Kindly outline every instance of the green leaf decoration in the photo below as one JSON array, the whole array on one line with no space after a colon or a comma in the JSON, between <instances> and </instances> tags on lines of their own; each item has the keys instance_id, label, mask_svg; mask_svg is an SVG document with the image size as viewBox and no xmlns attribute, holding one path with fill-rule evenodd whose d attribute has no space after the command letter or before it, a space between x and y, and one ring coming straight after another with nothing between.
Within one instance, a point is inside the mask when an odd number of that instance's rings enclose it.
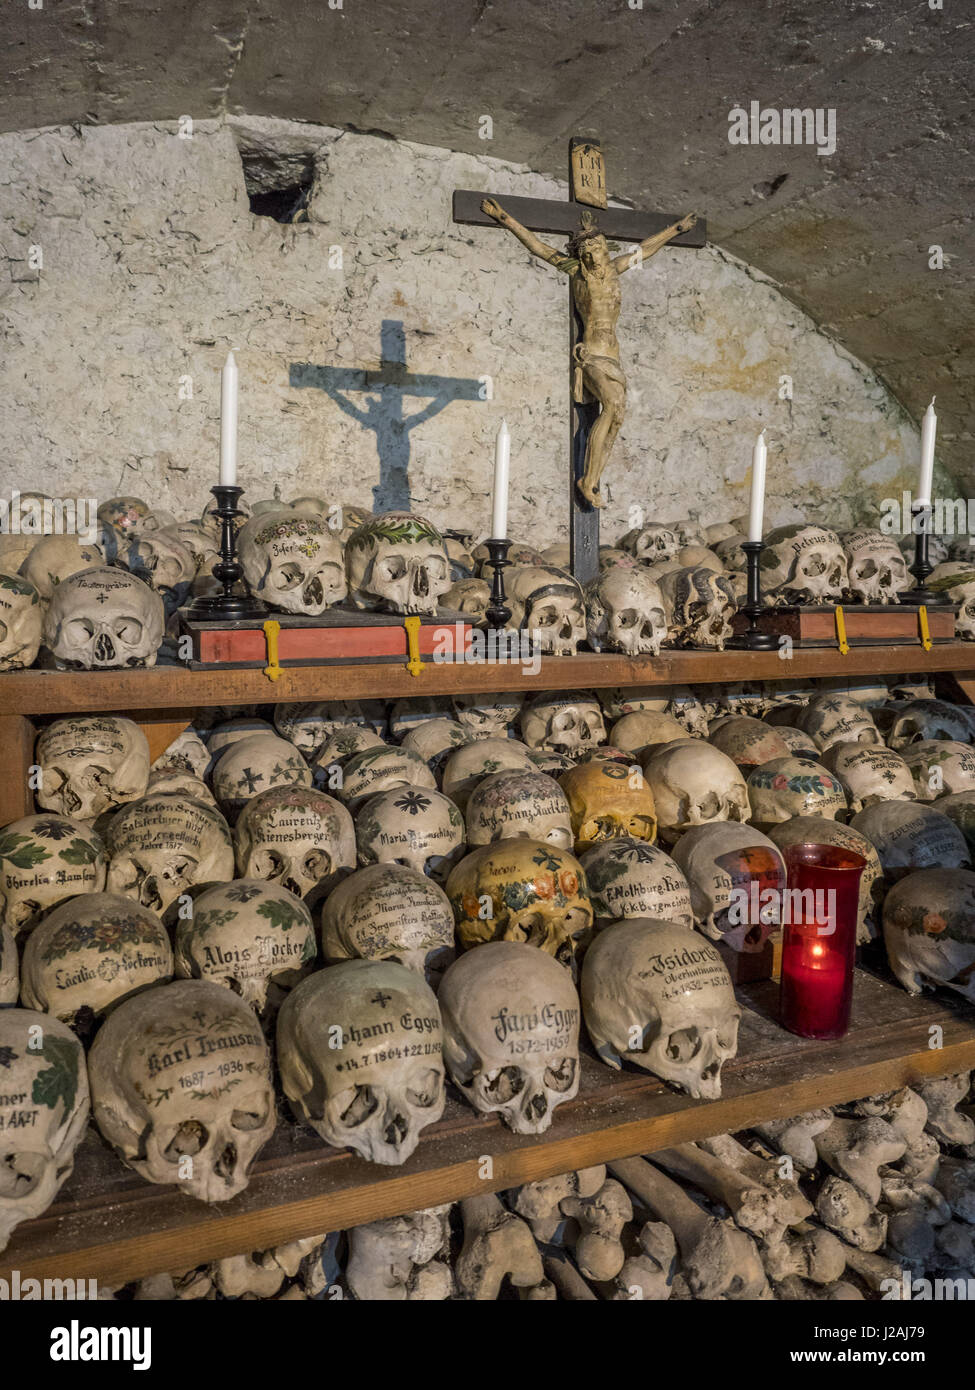
<instances>
[{"instance_id":1,"label":"green leaf decoration","mask_svg":"<svg viewBox=\"0 0 975 1390\"><path fill-rule=\"evenodd\" d=\"M46 1033L40 1055L52 1064L45 1070L37 1074L32 1089L32 1098L35 1103L54 1110L59 1102L63 1103L65 1113L70 1113L75 1103L78 1078L78 1043Z\"/></svg>"},{"instance_id":2,"label":"green leaf decoration","mask_svg":"<svg viewBox=\"0 0 975 1390\"><path fill-rule=\"evenodd\" d=\"M60 850L60 856L65 862L76 865L89 864L95 861L97 857L97 850L93 845L79 838L74 838L69 845Z\"/></svg>"},{"instance_id":3,"label":"green leaf decoration","mask_svg":"<svg viewBox=\"0 0 975 1390\"><path fill-rule=\"evenodd\" d=\"M442 545L442 538L439 532L421 518L409 516L395 519L378 518L365 524L352 533L346 545L356 550L366 548L374 538L382 538L395 544L414 543L425 540L437 545Z\"/></svg>"},{"instance_id":4,"label":"green leaf decoration","mask_svg":"<svg viewBox=\"0 0 975 1390\"><path fill-rule=\"evenodd\" d=\"M0 860L6 860L18 868L29 869L52 857L51 851L41 845L31 844L28 836L8 833L0 836Z\"/></svg>"},{"instance_id":5,"label":"green leaf decoration","mask_svg":"<svg viewBox=\"0 0 975 1390\"><path fill-rule=\"evenodd\" d=\"M292 927L301 924L303 919L298 907L280 901L270 900L263 902L257 910L259 915L267 919L272 926L288 932Z\"/></svg>"}]
</instances>

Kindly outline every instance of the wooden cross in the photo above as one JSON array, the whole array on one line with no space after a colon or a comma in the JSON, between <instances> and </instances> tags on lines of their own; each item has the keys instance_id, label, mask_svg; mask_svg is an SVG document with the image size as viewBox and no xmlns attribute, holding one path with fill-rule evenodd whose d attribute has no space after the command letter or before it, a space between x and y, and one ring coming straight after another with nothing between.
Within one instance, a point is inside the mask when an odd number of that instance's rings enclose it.
<instances>
[{"instance_id":1,"label":"wooden cross","mask_svg":"<svg viewBox=\"0 0 975 1390\"><path fill-rule=\"evenodd\" d=\"M569 200L565 202L505 195L496 196L506 211L529 231L573 235L582 230L584 209L598 208L598 229L610 240L639 243L659 233L679 219L674 215L608 207L603 157L598 141L573 137L569 149ZM586 583L598 573L599 513L580 496L576 484L583 475L588 438L601 410L597 401L578 405L571 387L571 368L583 328L569 289L570 324L569 339L570 384L569 449L570 543L572 573L580 583ZM500 224L482 209L482 201L495 195L469 190L454 190L452 211L454 223L496 227ZM691 228L666 244L699 249L706 244L706 227L702 218Z\"/></svg>"}]
</instances>

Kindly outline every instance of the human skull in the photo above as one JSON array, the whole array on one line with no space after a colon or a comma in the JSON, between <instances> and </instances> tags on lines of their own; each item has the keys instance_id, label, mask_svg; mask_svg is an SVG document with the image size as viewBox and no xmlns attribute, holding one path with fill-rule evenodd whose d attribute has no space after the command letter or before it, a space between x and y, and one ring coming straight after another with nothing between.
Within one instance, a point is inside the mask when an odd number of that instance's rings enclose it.
<instances>
[{"instance_id":1,"label":"human skull","mask_svg":"<svg viewBox=\"0 0 975 1390\"><path fill-rule=\"evenodd\" d=\"M861 875L858 911L857 944L862 944L878 934L880 921L880 910L885 890L883 870L878 853L872 842L862 832L835 820L827 820L817 815L792 818L769 828L769 838L783 851L791 846L813 843L835 846L853 852L866 860L866 867Z\"/></svg>"},{"instance_id":2,"label":"human skull","mask_svg":"<svg viewBox=\"0 0 975 1390\"><path fill-rule=\"evenodd\" d=\"M629 752L640 753L649 748L677 740L684 740L687 736L686 728L671 716L661 712L646 710L638 710L622 716L613 726L609 736L611 745Z\"/></svg>"},{"instance_id":3,"label":"human skull","mask_svg":"<svg viewBox=\"0 0 975 1390\"><path fill-rule=\"evenodd\" d=\"M344 725L335 728L315 755L313 772L317 782L322 781L328 784L325 789L333 789L337 782L336 771L344 768L345 764L359 753L372 749L380 749L387 746L382 738L367 726Z\"/></svg>"},{"instance_id":4,"label":"human skull","mask_svg":"<svg viewBox=\"0 0 975 1390\"><path fill-rule=\"evenodd\" d=\"M35 799L41 807L84 821L92 821L107 810L134 800L145 794L149 772L149 747L147 738L138 725L129 719L108 715L69 716L50 724L38 737L35 757L40 770Z\"/></svg>"},{"instance_id":5,"label":"human skull","mask_svg":"<svg viewBox=\"0 0 975 1390\"><path fill-rule=\"evenodd\" d=\"M930 534L928 544L929 562L935 566L947 560L950 554L949 545L942 536ZM906 560L910 563L914 562L916 547L916 535L913 529L901 536L898 545Z\"/></svg>"},{"instance_id":6,"label":"human skull","mask_svg":"<svg viewBox=\"0 0 975 1390\"><path fill-rule=\"evenodd\" d=\"M36 588L43 603L49 601L57 587L68 577L81 571L104 567L105 559L96 545L84 543L76 534L45 536L35 544L20 568L22 576Z\"/></svg>"},{"instance_id":7,"label":"human skull","mask_svg":"<svg viewBox=\"0 0 975 1390\"><path fill-rule=\"evenodd\" d=\"M436 791L405 788L380 793L368 800L360 809L356 817L355 834L360 866L375 863L399 863L425 873L442 883L464 852L464 826L461 812L450 798Z\"/></svg>"},{"instance_id":8,"label":"human skull","mask_svg":"<svg viewBox=\"0 0 975 1390\"><path fill-rule=\"evenodd\" d=\"M975 789L975 747L969 744L945 740L925 740L905 746L903 759L910 771L920 801L934 801L943 794L961 792Z\"/></svg>"},{"instance_id":9,"label":"human skull","mask_svg":"<svg viewBox=\"0 0 975 1390\"><path fill-rule=\"evenodd\" d=\"M210 765L210 754L206 745L192 729L186 729L176 737L152 763L150 773L166 768L175 768L202 778Z\"/></svg>"},{"instance_id":10,"label":"human skull","mask_svg":"<svg viewBox=\"0 0 975 1390\"><path fill-rule=\"evenodd\" d=\"M207 888L193 900L191 917L179 919L176 928L175 972L181 978L204 979L228 988L259 1014L265 1011L272 982L280 991L293 987L310 969L318 954L312 917L307 907L282 885L258 879L241 879Z\"/></svg>"},{"instance_id":11,"label":"human skull","mask_svg":"<svg viewBox=\"0 0 975 1390\"><path fill-rule=\"evenodd\" d=\"M624 918L658 918L691 928L694 924L689 885L683 872L672 858L660 848L638 839L624 837L598 843L580 855L580 861L586 873L597 929Z\"/></svg>"},{"instance_id":12,"label":"human skull","mask_svg":"<svg viewBox=\"0 0 975 1390\"><path fill-rule=\"evenodd\" d=\"M443 594L441 602L443 609L458 613L478 624L485 621L487 610L492 600L492 587L486 580L476 577L466 577L454 581Z\"/></svg>"},{"instance_id":13,"label":"human skull","mask_svg":"<svg viewBox=\"0 0 975 1390\"><path fill-rule=\"evenodd\" d=\"M729 974L714 944L677 923L647 919L635 919L614 923L596 937L583 963L581 993L584 1020L599 1057L609 1066L620 1070L623 1058L682 1089L696 1099L718 1099L721 1094L721 1069L725 1061L736 1054L740 1013Z\"/></svg>"},{"instance_id":14,"label":"human skull","mask_svg":"<svg viewBox=\"0 0 975 1390\"><path fill-rule=\"evenodd\" d=\"M139 990L169 981L173 973L173 954L167 931L157 914L122 895L102 892L86 894L63 903L47 915L27 938L22 965L22 994L25 1005L48 1013L70 1025L79 1023L79 1011L89 1010L96 1018Z\"/></svg>"},{"instance_id":15,"label":"human skull","mask_svg":"<svg viewBox=\"0 0 975 1390\"><path fill-rule=\"evenodd\" d=\"M180 541L190 552L193 557L197 574L211 574L214 566L221 558L219 549L211 533L199 520L184 521L164 529L164 534Z\"/></svg>"},{"instance_id":16,"label":"human skull","mask_svg":"<svg viewBox=\"0 0 975 1390\"><path fill-rule=\"evenodd\" d=\"M0 572L0 671L26 669L34 663L40 648L43 624L43 609L38 591L34 585L19 575Z\"/></svg>"},{"instance_id":17,"label":"human skull","mask_svg":"<svg viewBox=\"0 0 975 1390\"><path fill-rule=\"evenodd\" d=\"M569 804L576 854L603 840L626 837L651 842L656 838L657 822L653 794L638 763L631 766L625 763L599 760L581 763L561 776L559 780Z\"/></svg>"},{"instance_id":18,"label":"human skull","mask_svg":"<svg viewBox=\"0 0 975 1390\"><path fill-rule=\"evenodd\" d=\"M963 708L945 701L934 699L908 700L898 707L887 734L888 747L900 752L916 742L944 739L956 742L971 742L973 737L973 727L966 716Z\"/></svg>"},{"instance_id":19,"label":"human skull","mask_svg":"<svg viewBox=\"0 0 975 1390\"><path fill-rule=\"evenodd\" d=\"M322 914L322 948L329 963L351 959L394 961L418 973L436 993L445 969L454 958L454 918L450 902L442 888L422 872L397 864L374 864L355 872L336 887L326 900Z\"/></svg>"},{"instance_id":20,"label":"human skull","mask_svg":"<svg viewBox=\"0 0 975 1390\"><path fill-rule=\"evenodd\" d=\"M845 815L848 803L841 784L822 764L788 755L770 761L750 771L747 781L748 796L751 807L751 821L758 826L769 826L794 817L814 815L827 819Z\"/></svg>"},{"instance_id":21,"label":"human skull","mask_svg":"<svg viewBox=\"0 0 975 1390\"><path fill-rule=\"evenodd\" d=\"M469 796L485 777L501 771L517 771L531 773L535 771L527 746L519 741L502 737L479 739L458 748L451 753L444 766L442 778L442 791L464 812Z\"/></svg>"},{"instance_id":22,"label":"human skull","mask_svg":"<svg viewBox=\"0 0 975 1390\"><path fill-rule=\"evenodd\" d=\"M451 579L455 582L462 579L474 577L476 563L465 541L458 540L454 535L444 534L444 544L450 563Z\"/></svg>"},{"instance_id":23,"label":"human skull","mask_svg":"<svg viewBox=\"0 0 975 1390\"><path fill-rule=\"evenodd\" d=\"M659 586L664 601L670 643L677 646L710 648L723 650L732 633L732 620L737 609L737 599L729 580L723 575L704 567L676 569L660 577Z\"/></svg>"},{"instance_id":24,"label":"human skull","mask_svg":"<svg viewBox=\"0 0 975 1390\"><path fill-rule=\"evenodd\" d=\"M219 755L232 744L259 733L274 735L274 726L267 721L256 717L245 715L215 723L207 736L207 746L211 768L215 765Z\"/></svg>"},{"instance_id":25,"label":"human skull","mask_svg":"<svg viewBox=\"0 0 975 1390\"><path fill-rule=\"evenodd\" d=\"M855 814L878 801L913 800L917 797L910 767L899 754L882 746L852 742L841 742L832 744L822 756L822 762L840 782L846 795L850 813Z\"/></svg>"},{"instance_id":26,"label":"human skull","mask_svg":"<svg viewBox=\"0 0 975 1390\"><path fill-rule=\"evenodd\" d=\"M602 712L598 700L590 692L576 691L566 691L558 693L538 695L525 705L521 715L520 726L523 740L529 748L560 752L574 756L584 749L605 741L606 733Z\"/></svg>"},{"instance_id":27,"label":"human skull","mask_svg":"<svg viewBox=\"0 0 975 1390\"><path fill-rule=\"evenodd\" d=\"M240 530L238 550L244 576L253 592L272 606L287 612L317 616L344 598L347 591L342 545L324 518L298 514L288 509L250 519Z\"/></svg>"},{"instance_id":28,"label":"human skull","mask_svg":"<svg viewBox=\"0 0 975 1390\"><path fill-rule=\"evenodd\" d=\"M119 1005L107 1018L90 1049L89 1064L93 1112L99 1130L128 1166L152 1183L175 1184L180 1191L207 1202L226 1201L246 1189L249 1167L275 1129L275 1105L269 1052L252 1009L222 985L200 980L182 980L145 991Z\"/></svg>"},{"instance_id":29,"label":"human skull","mask_svg":"<svg viewBox=\"0 0 975 1390\"><path fill-rule=\"evenodd\" d=\"M517 691L507 692L458 694L451 697L455 718L472 738L502 737L516 725L525 701L524 693Z\"/></svg>"},{"instance_id":30,"label":"human skull","mask_svg":"<svg viewBox=\"0 0 975 1390\"><path fill-rule=\"evenodd\" d=\"M751 815L745 779L732 760L716 748L694 739L666 744L646 757L644 768L654 799L661 837L670 843L693 826L719 821L745 822Z\"/></svg>"},{"instance_id":31,"label":"human skull","mask_svg":"<svg viewBox=\"0 0 975 1390\"><path fill-rule=\"evenodd\" d=\"M234 859L229 828L221 814L205 802L193 801L179 793L154 793L127 804L110 821L106 833L109 862L106 886L109 892L122 894L163 915L172 903L197 883L226 882L233 878Z\"/></svg>"},{"instance_id":32,"label":"human skull","mask_svg":"<svg viewBox=\"0 0 975 1390\"><path fill-rule=\"evenodd\" d=\"M316 759L327 739L334 733L351 725L363 728L374 728L374 720L362 703L354 701L318 701L274 705L274 727L282 737L291 742L309 762Z\"/></svg>"},{"instance_id":33,"label":"human skull","mask_svg":"<svg viewBox=\"0 0 975 1390\"><path fill-rule=\"evenodd\" d=\"M509 941L492 942L457 959L446 971L439 996L443 1017L445 1062L451 1078L474 1108L483 1113L498 1113L508 1128L519 1134L543 1134L551 1125L555 1107L577 1095L580 1076L579 1041L580 1007L577 992L568 973L549 956L527 945Z\"/></svg>"},{"instance_id":34,"label":"human skull","mask_svg":"<svg viewBox=\"0 0 975 1390\"><path fill-rule=\"evenodd\" d=\"M139 578L162 597L167 615L171 617L186 599L198 568L194 553L185 543L171 533L160 531L145 533L140 530L135 532L121 548L116 563Z\"/></svg>"},{"instance_id":35,"label":"human skull","mask_svg":"<svg viewBox=\"0 0 975 1390\"><path fill-rule=\"evenodd\" d=\"M676 531L669 527L654 522L645 526L632 529L620 538L619 546L644 564L654 564L674 558L681 547L682 542Z\"/></svg>"},{"instance_id":36,"label":"human skull","mask_svg":"<svg viewBox=\"0 0 975 1390\"><path fill-rule=\"evenodd\" d=\"M919 994L924 984L942 986L955 991L975 1004L975 873L965 869L926 868L910 874L891 889L883 904L883 929L889 963L898 980L910 994Z\"/></svg>"},{"instance_id":37,"label":"human skull","mask_svg":"<svg viewBox=\"0 0 975 1390\"><path fill-rule=\"evenodd\" d=\"M237 868L240 876L275 883L312 906L337 883L344 871L355 868L355 830L348 810L326 793L303 786L277 786L262 793L246 805L235 827L234 838Z\"/></svg>"},{"instance_id":38,"label":"human skull","mask_svg":"<svg viewBox=\"0 0 975 1390\"><path fill-rule=\"evenodd\" d=\"M917 870L933 867L952 869L970 867L970 854L964 836L952 821L935 808L917 802L897 801L882 801L864 809L851 819L851 826L863 834L876 847L887 881L893 882Z\"/></svg>"},{"instance_id":39,"label":"human skull","mask_svg":"<svg viewBox=\"0 0 975 1390\"><path fill-rule=\"evenodd\" d=\"M452 709L448 697L437 696L406 697L396 701L392 706L389 717L389 731L393 737L402 740L410 729L430 720L451 717Z\"/></svg>"},{"instance_id":40,"label":"human skull","mask_svg":"<svg viewBox=\"0 0 975 1390\"><path fill-rule=\"evenodd\" d=\"M898 595L909 589L913 582L899 548L890 536L871 528L861 528L844 534L843 543L848 567L848 591L863 604L889 604L899 602Z\"/></svg>"},{"instance_id":41,"label":"human skull","mask_svg":"<svg viewBox=\"0 0 975 1390\"><path fill-rule=\"evenodd\" d=\"M3 871L0 875L0 909L4 921L16 933L28 931L36 925L42 915L66 899L82 894L99 892L106 886L106 847L89 826L80 821L47 813L29 816L8 824L0 832L0 857L3 861Z\"/></svg>"},{"instance_id":42,"label":"human skull","mask_svg":"<svg viewBox=\"0 0 975 1390\"><path fill-rule=\"evenodd\" d=\"M345 556L349 595L356 607L410 614L435 614L441 597L451 586L449 558L440 533L429 521L408 512L388 512L367 521L353 532L346 543Z\"/></svg>"},{"instance_id":43,"label":"human skull","mask_svg":"<svg viewBox=\"0 0 975 1390\"><path fill-rule=\"evenodd\" d=\"M852 697L834 692L825 692L812 697L796 718L796 726L814 739L820 751L824 752L837 742L883 745L883 739L868 709Z\"/></svg>"},{"instance_id":44,"label":"human skull","mask_svg":"<svg viewBox=\"0 0 975 1390\"><path fill-rule=\"evenodd\" d=\"M452 871L445 887L458 923L458 939L465 950L493 940L519 941L544 951L574 973L591 936L593 913L583 868L574 856L550 843L522 838L494 842L471 851Z\"/></svg>"},{"instance_id":45,"label":"human skull","mask_svg":"<svg viewBox=\"0 0 975 1390\"><path fill-rule=\"evenodd\" d=\"M210 788L203 779L176 766L168 766L150 770L146 786L146 793L178 793L191 799L202 801L217 810L217 804Z\"/></svg>"},{"instance_id":46,"label":"human skull","mask_svg":"<svg viewBox=\"0 0 975 1390\"><path fill-rule=\"evenodd\" d=\"M585 609L589 645L596 651L619 651L630 655L659 654L661 644L667 635L667 622L661 590L643 566L626 567L618 565L596 576L585 589Z\"/></svg>"},{"instance_id":47,"label":"human skull","mask_svg":"<svg viewBox=\"0 0 975 1390\"><path fill-rule=\"evenodd\" d=\"M340 784L335 786L336 796L354 813L371 796L384 791L408 787L436 789L436 778L420 755L404 748L382 745L356 754L345 763Z\"/></svg>"},{"instance_id":48,"label":"human skull","mask_svg":"<svg viewBox=\"0 0 975 1390\"><path fill-rule=\"evenodd\" d=\"M435 995L416 972L391 961L348 960L313 974L288 995L278 1016L277 1053L283 1089L298 1116L309 1123L327 1142L339 1148L350 1147L369 1161L390 1165L400 1165L415 1151L422 1130L442 1116L445 1102L441 1018ZM343 1046L333 1046L337 1027Z\"/></svg>"},{"instance_id":49,"label":"human skull","mask_svg":"<svg viewBox=\"0 0 975 1390\"><path fill-rule=\"evenodd\" d=\"M731 538L740 536L736 522L726 521L709 524L704 529L705 541L707 545L712 546Z\"/></svg>"},{"instance_id":50,"label":"human skull","mask_svg":"<svg viewBox=\"0 0 975 1390\"><path fill-rule=\"evenodd\" d=\"M785 860L772 840L752 827L733 823L715 823L690 829L679 839L674 849L674 860L687 878L694 918L705 935L737 952L761 952L771 931L778 923L777 907L786 884ZM769 907L766 891L774 895Z\"/></svg>"},{"instance_id":51,"label":"human skull","mask_svg":"<svg viewBox=\"0 0 975 1390\"><path fill-rule=\"evenodd\" d=\"M506 770L484 777L470 794L466 809L467 842L472 848L511 838L525 838L549 843L570 851L573 843L569 804L563 790L555 779L539 771Z\"/></svg>"},{"instance_id":52,"label":"human skull","mask_svg":"<svg viewBox=\"0 0 975 1390\"><path fill-rule=\"evenodd\" d=\"M955 621L955 630L958 637L963 640L970 641L975 641L975 580L969 583L953 586L949 592L950 599L959 605Z\"/></svg>"},{"instance_id":53,"label":"human skull","mask_svg":"<svg viewBox=\"0 0 975 1390\"><path fill-rule=\"evenodd\" d=\"M147 502L135 496L119 496L108 499L97 508L97 519L124 534L131 533L150 514L152 509Z\"/></svg>"},{"instance_id":54,"label":"human skull","mask_svg":"<svg viewBox=\"0 0 975 1390\"><path fill-rule=\"evenodd\" d=\"M245 805L259 794L277 786L312 786L312 774L304 760L290 743L274 735L256 734L231 744L221 755L213 771L212 784L215 797L232 824Z\"/></svg>"},{"instance_id":55,"label":"human skull","mask_svg":"<svg viewBox=\"0 0 975 1390\"><path fill-rule=\"evenodd\" d=\"M507 553L507 563L510 568L525 566L544 566L546 562L541 552L535 547L513 540ZM493 567L490 557L490 551L485 541L475 546L471 553L476 564L479 576L490 581L493 576Z\"/></svg>"},{"instance_id":56,"label":"human skull","mask_svg":"<svg viewBox=\"0 0 975 1390\"><path fill-rule=\"evenodd\" d=\"M745 715L730 715L722 719L719 727L710 732L709 742L732 759L740 769L749 769L776 758L788 756L791 750L779 730L766 724L761 720Z\"/></svg>"},{"instance_id":57,"label":"human skull","mask_svg":"<svg viewBox=\"0 0 975 1390\"><path fill-rule=\"evenodd\" d=\"M222 531L222 520L218 513L219 502L215 498L207 502L201 515L200 520L204 527L219 541ZM236 504L238 515L248 518L252 515L249 503L242 497L238 497Z\"/></svg>"},{"instance_id":58,"label":"human skull","mask_svg":"<svg viewBox=\"0 0 975 1390\"><path fill-rule=\"evenodd\" d=\"M470 740L469 732L456 720L435 718L423 721L406 732L400 746L406 751L420 755L435 776L440 774L446 761L455 749L464 745Z\"/></svg>"},{"instance_id":59,"label":"human skull","mask_svg":"<svg viewBox=\"0 0 975 1390\"><path fill-rule=\"evenodd\" d=\"M12 928L0 918L0 1006L16 1004L20 997L20 979L19 956Z\"/></svg>"},{"instance_id":60,"label":"human skull","mask_svg":"<svg viewBox=\"0 0 975 1390\"><path fill-rule=\"evenodd\" d=\"M162 598L135 576L123 570L106 566L83 570L64 579L56 588L44 619L43 632L44 643L50 650L59 669L94 669L148 667L154 665L164 632L165 612Z\"/></svg>"},{"instance_id":61,"label":"human skull","mask_svg":"<svg viewBox=\"0 0 975 1390\"><path fill-rule=\"evenodd\" d=\"M784 741L790 754L794 757L810 758L814 761L822 761L834 771L829 761L829 752L821 755L812 736L805 733L801 730L784 725L775 725L776 732ZM847 746L838 743L832 747L837 748ZM869 745L875 749L877 745Z\"/></svg>"},{"instance_id":62,"label":"human skull","mask_svg":"<svg viewBox=\"0 0 975 1390\"><path fill-rule=\"evenodd\" d=\"M522 566L511 569L506 576L507 601L512 613L506 627L527 631L538 641L542 655L574 655L587 636L584 593L580 585L569 573L552 567L536 566Z\"/></svg>"},{"instance_id":63,"label":"human skull","mask_svg":"<svg viewBox=\"0 0 975 1390\"><path fill-rule=\"evenodd\" d=\"M838 537L832 530L816 525L792 524L773 529L765 538L765 548L761 555L762 585L766 597L779 604L816 604L841 602L848 580L846 556Z\"/></svg>"},{"instance_id":64,"label":"human skull","mask_svg":"<svg viewBox=\"0 0 975 1390\"><path fill-rule=\"evenodd\" d=\"M544 750L532 750L529 756L536 769L554 777L559 776L563 772L575 765L574 760L562 752Z\"/></svg>"},{"instance_id":65,"label":"human skull","mask_svg":"<svg viewBox=\"0 0 975 1390\"><path fill-rule=\"evenodd\" d=\"M0 1094L0 1251L4 1250L16 1225L44 1214L72 1171L75 1151L85 1134L89 1115L89 1086L83 1046L67 1026L48 1015L24 1008L0 1008L0 1056L3 1060Z\"/></svg>"}]
</instances>

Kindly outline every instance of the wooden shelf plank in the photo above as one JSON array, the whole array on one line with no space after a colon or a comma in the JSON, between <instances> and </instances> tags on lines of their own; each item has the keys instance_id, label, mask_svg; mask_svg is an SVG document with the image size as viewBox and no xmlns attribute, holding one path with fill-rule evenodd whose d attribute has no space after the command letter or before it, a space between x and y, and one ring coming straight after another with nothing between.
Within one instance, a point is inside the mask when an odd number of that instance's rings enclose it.
<instances>
[{"instance_id":1,"label":"wooden shelf plank","mask_svg":"<svg viewBox=\"0 0 975 1390\"><path fill-rule=\"evenodd\" d=\"M725 1066L722 1099L702 1103L672 1092L647 1075L630 1070L617 1075L587 1056L578 1098L558 1109L551 1130L537 1138L513 1135L492 1117L479 1116L458 1099L451 1100L442 1121L426 1132L416 1153L400 1168L383 1168L324 1145L310 1129L284 1121L257 1164L247 1191L227 1204L210 1207L143 1180L123 1167L92 1130L79 1151L74 1174L47 1215L18 1228L0 1260L0 1278L17 1268L23 1278L96 1278L108 1288L154 1273L173 1272L199 1263L539 1179L573 1169L741 1128L761 1121L879 1093L924 1079L975 1067L975 1012L952 1002L911 998L898 987L861 970L857 972L853 1027L842 1042L816 1044L784 1032L773 1019L777 986L767 981L738 990L745 1008L738 1057ZM492 1177L481 1177L483 1158L493 1161ZM940 1048L931 1044L940 1028Z\"/></svg>"},{"instance_id":2,"label":"wooden shelf plank","mask_svg":"<svg viewBox=\"0 0 975 1390\"><path fill-rule=\"evenodd\" d=\"M845 657L834 649L795 649L787 661L776 653L685 651L664 651L657 657L634 658L606 653L542 659L537 675L527 674L520 664L431 663L415 678L399 663L354 663L286 668L279 680L273 683L258 669L198 670L183 666L158 666L144 670L91 672L27 671L0 674L0 714L37 715L77 712L171 710L174 721L185 708L322 699L390 698L497 690L533 691L671 684L698 684L836 676L862 677L945 672L975 679L975 647L958 641L935 645L929 653L915 645L852 648Z\"/></svg>"}]
</instances>

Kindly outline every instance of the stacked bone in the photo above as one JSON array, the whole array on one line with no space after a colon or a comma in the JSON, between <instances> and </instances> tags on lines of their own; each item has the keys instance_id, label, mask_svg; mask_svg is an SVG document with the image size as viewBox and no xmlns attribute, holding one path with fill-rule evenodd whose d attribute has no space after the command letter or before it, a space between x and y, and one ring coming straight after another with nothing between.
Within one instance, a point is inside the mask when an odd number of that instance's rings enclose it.
<instances>
[{"instance_id":1,"label":"stacked bone","mask_svg":"<svg viewBox=\"0 0 975 1390\"><path fill-rule=\"evenodd\" d=\"M33 1091L39 1070L63 1076L8 1160L33 1180L0 1197L0 1238L52 1203L86 1127L89 1091L79 1039L88 1045L93 1114L106 1142L143 1177L211 1202L235 1196L277 1122L276 1081L293 1111L328 1143L382 1164L402 1164L442 1113L447 1094L523 1134L543 1133L578 1092L581 1066L639 1067L699 1100L720 1096L722 1065L735 1055L740 1011L718 945L733 953L761 950L770 924L729 913L728 856L762 854L773 869L795 837L853 846L867 858L859 923L862 940L885 935L891 967L906 989L943 988L972 1000L975 950L972 715L914 685L726 687L716 691L663 690L541 695L498 694L353 705L326 702L207 712L151 766L145 734L127 718L74 716L50 722L37 738L37 813L5 827L0 895L0 1004L0 1043L17 1067L9 1095ZM691 1001L659 987L645 963L666 950L698 985ZM188 1057L192 1052L241 1078L230 1091ZM25 1048L29 1030L46 1025L44 1054ZM276 1033L277 1072L266 1038Z\"/></svg>"},{"instance_id":2,"label":"stacked bone","mask_svg":"<svg viewBox=\"0 0 975 1390\"><path fill-rule=\"evenodd\" d=\"M496 1300L859 1300L937 1297L939 1285L954 1295L975 1276L975 1191L971 1163L975 1142L970 1076L966 1073L836 1108L819 1110L763 1125L739 1136L725 1135L532 1183L501 1193L363 1225L341 1233L220 1261L176 1277L151 1278L119 1292L138 1298L358 1299L363 1301Z\"/></svg>"}]
</instances>

